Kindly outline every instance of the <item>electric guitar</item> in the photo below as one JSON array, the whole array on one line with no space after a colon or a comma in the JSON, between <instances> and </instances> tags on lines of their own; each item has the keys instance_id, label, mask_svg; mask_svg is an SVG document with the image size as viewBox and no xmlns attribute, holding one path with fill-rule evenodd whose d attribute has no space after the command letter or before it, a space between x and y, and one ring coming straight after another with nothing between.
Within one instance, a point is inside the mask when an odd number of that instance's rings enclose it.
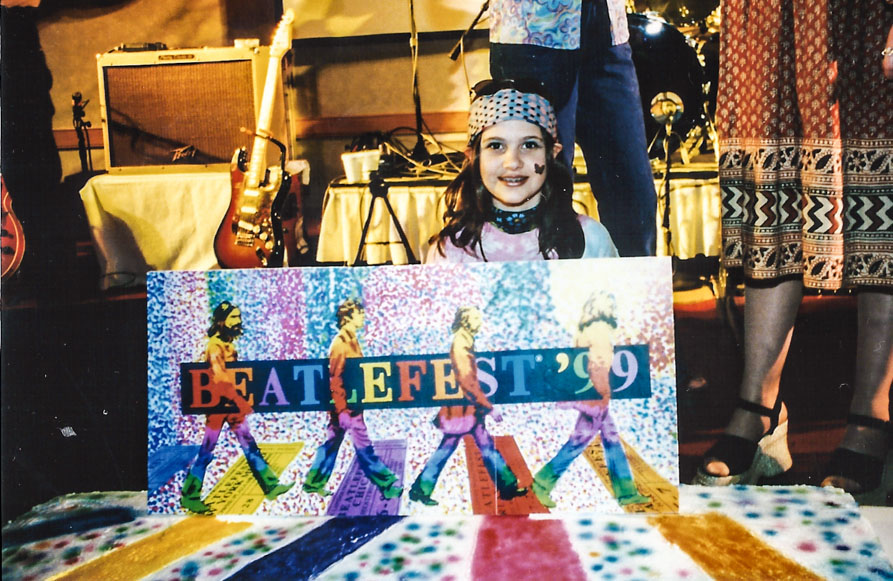
<instances>
[{"instance_id":1,"label":"electric guitar","mask_svg":"<svg viewBox=\"0 0 893 581\"><path fill-rule=\"evenodd\" d=\"M289 189L290 179L284 168L284 147L277 143L283 150L280 166L266 167L267 142L273 140L270 132L274 105L281 74L281 60L290 47L291 39L290 29L294 16L292 10L287 10L277 28L270 47L269 61L250 159L248 163L245 148L235 151L231 165L231 202L215 236L214 250L219 263L223 268L246 268L283 266L284 247L280 208Z\"/></svg>"},{"instance_id":2,"label":"electric guitar","mask_svg":"<svg viewBox=\"0 0 893 581\"><path fill-rule=\"evenodd\" d=\"M25 246L25 240L22 226L12 209L12 200L1 174L0 176L0 190L2 190L2 248L0 248L0 279L5 280L16 272L20 265L24 254Z\"/></svg>"}]
</instances>

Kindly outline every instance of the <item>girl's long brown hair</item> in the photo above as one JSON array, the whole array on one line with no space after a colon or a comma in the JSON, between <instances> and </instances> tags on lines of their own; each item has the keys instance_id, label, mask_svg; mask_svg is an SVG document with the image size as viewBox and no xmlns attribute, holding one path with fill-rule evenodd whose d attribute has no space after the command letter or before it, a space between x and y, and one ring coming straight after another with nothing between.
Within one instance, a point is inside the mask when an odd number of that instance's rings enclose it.
<instances>
[{"instance_id":1,"label":"girl's long brown hair","mask_svg":"<svg viewBox=\"0 0 893 581\"><path fill-rule=\"evenodd\" d=\"M573 208L573 180L569 171L554 158L554 141L549 133L543 132L547 153L546 158L547 172L542 191L542 199L533 218L537 229L540 254L546 259L553 250L561 258L578 258L583 255L585 244L583 232ZM492 196L480 180L480 135L472 144L470 156L465 162L459 174L447 187L445 194L446 210L444 216L445 227L429 241L437 244L438 251L444 256L444 241L448 239L458 248L480 248L482 228L492 210Z\"/></svg>"}]
</instances>

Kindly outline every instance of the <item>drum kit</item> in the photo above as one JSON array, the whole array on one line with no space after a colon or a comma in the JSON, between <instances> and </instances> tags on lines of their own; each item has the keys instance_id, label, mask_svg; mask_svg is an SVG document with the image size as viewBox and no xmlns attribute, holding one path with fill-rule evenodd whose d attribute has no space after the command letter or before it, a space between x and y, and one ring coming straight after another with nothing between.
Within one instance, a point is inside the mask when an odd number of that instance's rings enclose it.
<instances>
[{"instance_id":1,"label":"drum kit","mask_svg":"<svg viewBox=\"0 0 893 581\"><path fill-rule=\"evenodd\" d=\"M656 0L649 2L632 2L628 3L629 40L637 73L643 110L650 158L662 158L670 151L679 149L684 163L694 154L711 150L716 142L713 121L715 113L719 58L719 0Z\"/></svg>"},{"instance_id":2,"label":"drum kit","mask_svg":"<svg viewBox=\"0 0 893 581\"><path fill-rule=\"evenodd\" d=\"M652 167L661 178L658 194L658 210L661 218L665 252L674 256L670 219L671 170L672 160L677 159L690 168L704 165L714 168L718 158L717 138L714 123L719 72L719 31L720 17L719 0L638 0L627 2L630 43L638 80ZM719 296L725 296L726 276L716 260L707 259L705 254L697 254L689 263L691 272L680 270L681 261L674 261L674 285L684 286L693 281L695 288L705 283ZM688 164L700 154L711 154L709 164Z\"/></svg>"}]
</instances>

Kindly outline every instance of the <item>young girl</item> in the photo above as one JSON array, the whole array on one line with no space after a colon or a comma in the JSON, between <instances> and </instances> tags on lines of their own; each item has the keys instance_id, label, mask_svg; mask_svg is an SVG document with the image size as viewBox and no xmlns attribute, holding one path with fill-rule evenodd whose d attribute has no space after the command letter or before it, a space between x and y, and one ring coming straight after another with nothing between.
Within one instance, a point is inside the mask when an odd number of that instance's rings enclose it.
<instances>
[{"instance_id":1,"label":"young girl","mask_svg":"<svg viewBox=\"0 0 893 581\"><path fill-rule=\"evenodd\" d=\"M572 204L573 182L569 171L555 160L562 147L558 141L555 113L548 99L520 81L483 81L474 87L475 96L469 113L466 161L460 173L446 190L446 226L432 239L426 262L518 261L563 258L617 257L617 251L606 229L592 218L576 214Z\"/></svg>"},{"instance_id":2,"label":"young girl","mask_svg":"<svg viewBox=\"0 0 893 581\"><path fill-rule=\"evenodd\" d=\"M446 190L446 225L432 240L426 262L520 261L565 258L617 257L618 253L606 229L593 219L575 213L572 203L573 182L568 170L555 161L562 145L558 142L555 113L548 99L535 91L535 85L523 81L485 81L475 86L469 117L467 159L460 173ZM616 327L612 310L609 316L589 316L579 330L595 329L582 344L589 347L589 373L594 386L602 386L601 399L594 402L574 402L573 406L581 411L578 421L568 441L553 459L535 475L532 488L539 501L548 508L557 506L549 495L560 477L597 434L601 435L614 495L620 504L647 504L652 499L639 493L609 411L610 390L608 386L610 362L613 358L613 333L594 339L609 323ZM431 486L427 490L418 489L411 499L429 503Z\"/></svg>"}]
</instances>

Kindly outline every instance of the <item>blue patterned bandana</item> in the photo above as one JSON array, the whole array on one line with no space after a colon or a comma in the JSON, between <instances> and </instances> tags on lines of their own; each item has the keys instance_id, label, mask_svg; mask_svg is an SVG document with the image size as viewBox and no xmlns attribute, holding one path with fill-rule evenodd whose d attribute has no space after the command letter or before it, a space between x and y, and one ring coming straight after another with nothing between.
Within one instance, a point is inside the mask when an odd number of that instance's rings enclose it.
<instances>
[{"instance_id":1,"label":"blue patterned bandana","mask_svg":"<svg viewBox=\"0 0 893 581\"><path fill-rule=\"evenodd\" d=\"M526 93L513 89L503 89L491 95L483 95L476 98L471 104L468 121L468 145L470 146L483 130L502 121L511 120L523 120L538 125L547 132L557 141L557 124L554 109L546 98L533 93Z\"/></svg>"}]
</instances>

